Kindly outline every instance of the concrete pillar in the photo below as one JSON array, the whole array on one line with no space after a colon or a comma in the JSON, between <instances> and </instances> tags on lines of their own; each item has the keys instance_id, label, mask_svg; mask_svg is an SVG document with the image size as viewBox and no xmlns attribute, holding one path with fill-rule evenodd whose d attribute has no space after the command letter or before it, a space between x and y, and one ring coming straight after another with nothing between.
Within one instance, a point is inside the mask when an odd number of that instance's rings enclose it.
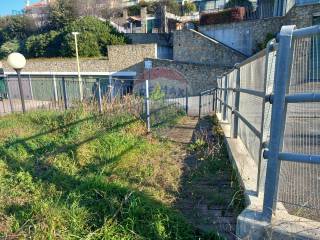
<instances>
[{"instance_id":1,"label":"concrete pillar","mask_svg":"<svg viewBox=\"0 0 320 240\"><path fill-rule=\"evenodd\" d=\"M123 10L123 19L126 20L128 19L128 10L129 9L125 8Z\"/></svg>"},{"instance_id":2,"label":"concrete pillar","mask_svg":"<svg viewBox=\"0 0 320 240\"><path fill-rule=\"evenodd\" d=\"M141 15L141 32L143 33L147 33L147 7L143 7L142 9L141 7L140 17Z\"/></svg>"}]
</instances>

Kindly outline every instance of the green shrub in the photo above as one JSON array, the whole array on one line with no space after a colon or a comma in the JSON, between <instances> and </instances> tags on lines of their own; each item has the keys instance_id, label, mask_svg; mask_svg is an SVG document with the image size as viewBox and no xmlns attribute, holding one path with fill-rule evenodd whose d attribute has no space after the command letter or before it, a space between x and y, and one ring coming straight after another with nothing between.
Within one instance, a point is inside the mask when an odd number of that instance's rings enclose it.
<instances>
[{"instance_id":1,"label":"green shrub","mask_svg":"<svg viewBox=\"0 0 320 240\"><path fill-rule=\"evenodd\" d=\"M20 47L20 43L19 41L15 39L15 40L10 41L6 42L2 45L1 44L0 51L0 59L6 58L10 53L19 51Z\"/></svg>"}]
</instances>

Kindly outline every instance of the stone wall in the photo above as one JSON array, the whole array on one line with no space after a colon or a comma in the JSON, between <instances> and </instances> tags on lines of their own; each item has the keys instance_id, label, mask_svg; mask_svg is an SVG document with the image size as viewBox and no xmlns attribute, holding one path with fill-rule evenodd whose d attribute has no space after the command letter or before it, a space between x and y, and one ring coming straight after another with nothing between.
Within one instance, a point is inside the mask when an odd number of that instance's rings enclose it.
<instances>
[{"instance_id":1,"label":"stone wall","mask_svg":"<svg viewBox=\"0 0 320 240\"><path fill-rule=\"evenodd\" d=\"M221 43L203 35L203 34L193 30L183 30L174 32L173 43L173 60L181 62L197 63L202 64L217 65L224 66L233 67L235 63L238 63L244 60L246 56L228 47Z\"/></svg>"},{"instance_id":2,"label":"stone wall","mask_svg":"<svg viewBox=\"0 0 320 240\"><path fill-rule=\"evenodd\" d=\"M216 86L216 78L228 70L224 67L211 65L186 63L168 60L150 59L153 63L153 68L158 68L167 69L170 71L174 71L183 76L187 83L188 83L188 87L190 96L198 95L201 91L210 89ZM137 76L139 79L139 74L144 72L139 72ZM176 80L175 78L171 80Z\"/></svg>"},{"instance_id":3,"label":"stone wall","mask_svg":"<svg viewBox=\"0 0 320 240\"><path fill-rule=\"evenodd\" d=\"M296 6L291 9L286 16L285 24L288 25L295 25L298 27L296 28L301 28L310 26L314 25L312 21L314 16L320 16L320 4L309 4L311 5Z\"/></svg>"},{"instance_id":4,"label":"stone wall","mask_svg":"<svg viewBox=\"0 0 320 240\"><path fill-rule=\"evenodd\" d=\"M140 62L143 62L145 58L157 58L157 45L155 44L135 44L131 45L118 45L108 46L108 55L110 67L110 69L118 69L120 65L122 69L126 69L131 67L135 65Z\"/></svg>"}]
</instances>

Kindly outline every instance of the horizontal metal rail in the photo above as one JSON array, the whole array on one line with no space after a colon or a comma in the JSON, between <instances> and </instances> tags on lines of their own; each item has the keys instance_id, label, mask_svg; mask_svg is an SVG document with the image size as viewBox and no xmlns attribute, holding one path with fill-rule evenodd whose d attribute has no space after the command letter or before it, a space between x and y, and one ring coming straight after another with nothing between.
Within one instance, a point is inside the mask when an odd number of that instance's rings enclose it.
<instances>
[{"instance_id":1,"label":"horizontal metal rail","mask_svg":"<svg viewBox=\"0 0 320 240\"><path fill-rule=\"evenodd\" d=\"M255 128L255 126L253 126L244 116L243 117L239 111L235 111L234 109L233 113L237 115L254 134L255 134L259 139L261 135L260 131Z\"/></svg>"},{"instance_id":2,"label":"horizontal metal rail","mask_svg":"<svg viewBox=\"0 0 320 240\"><path fill-rule=\"evenodd\" d=\"M265 97L265 93L262 91L253 90L249 89L240 88L238 89L234 89L234 91L239 91L239 92L248 94L263 98Z\"/></svg>"},{"instance_id":3,"label":"horizontal metal rail","mask_svg":"<svg viewBox=\"0 0 320 240\"><path fill-rule=\"evenodd\" d=\"M213 88L205 91L203 91L199 94L202 95L203 97L203 95L212 93L219 88Z\"/></svg>"},{"instance_id":4,"label":"horizontal metal rail","mask_svg":"<svg viewBox=\"0 0 320 240\"><path fill-rule=\"evenodd\" d=\"M295 94L287 95L286 98L285 97L287 103L295 103L312 102L320 102L320 94L318 93L298 93L300 94Z\"/></svg>"},{"instance_id":5,"label":"horizontal metal rail","mask_svg":"<svg viewBox=\"0 0 320 240\"><path fill-rule=\"evenodd\" d=\"M279 155L279 159L285 161L296 162L314 164L320 164L320 155L316 155L300 154L294 153L280 152ZM269 155L269 151L267 150L263 153L263 157L267 159Z\"/></svg>"},{"instance_id":6,"label":"horizontal metal rail","mask_svg":"<svg viewBox=\"0 0 320 240\"><path fill-rule=\"evenodd\" d=\"M307 27L302 29L298 29L293 31L293 37L298 38L306 37L318 34L320 33L320 26L318 25L314 25L316 26Z\"/></svg>"},{"instance_id":7,"label":"horizontal metal rail","mask_svg":"<svg viewBox=\"0 0 320 240\"><path fill-rule=\"evenodd\" d=\"M232 110L233 109L231 105L225 104L227 103L222 102L222 105L224 105L228 108Z\"/></svg>"}]
</instances>

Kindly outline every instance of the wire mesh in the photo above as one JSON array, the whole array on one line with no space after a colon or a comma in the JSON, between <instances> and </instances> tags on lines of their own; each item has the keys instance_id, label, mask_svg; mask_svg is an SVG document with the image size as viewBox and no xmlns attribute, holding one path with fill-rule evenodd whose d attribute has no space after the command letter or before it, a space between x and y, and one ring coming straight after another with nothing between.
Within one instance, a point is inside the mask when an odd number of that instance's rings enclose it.
<instances>
[{"instance_id":1,"label":"wire mesh","mask_svg":"<svg viewBox=\"0 0 320 240\"><path fill-rule=\"evenodd\" d=\"M279 194L278 199L286 204L284 205L294 214L312 218L320 219L320 164L297 163L282 161L279 188ZM311 155L319 155L320 135L320 108L319 103L289 103L287 109L285 129L283 143L283 151ZM293 60L291 70L291 77L288 86L288 90L289 94L302 93L320 93L320 81L319 76L320 64L319 60L320 42L320 34L308 37L295 39L293 47Z\"/></svg>"},{"instance_id":2,"label":"wire mesh","mask_svg":"<svg viewBox=\"0 0 320 240\"><path fill-rule=\"evenodd\" d=\"M263 55L244 65L240 66L240 88L243 89L258 91L264 93L265 69L265 62L267 56ZM254 128L260 132L262 121L263 98L258 96L253 95L245 92L240 92L240 105L239 110L242 116L249 121ZM242 141L247 148L257 165L258 165L260 156L260 139L240 118L239 127L239 136Z\"/></svg>"},{"instance_id":3,"label":"wire mesh","mask_svg":"<svg viewBox=\"0 0 320 240\"><path fill-rule=\"evenodd\" d=\"M78 76L62 76L46 75L42 76L36 75L22 75L21 80L26 108L26 111L31 111L39 109L48 109L63 110L77 106L81 103L82 104L92 108L98 109L98 96L99 92L98 81L100 85L101 103L105 105L117 99L118 102L126 96L132 94L133 83L134 79L109 78L109 76L104 77L94 76L83 76L79 82ZM0 100L0 115L18 112L22 112L22 105L17 75L11 75L4 78L3 80L5 88L2 92Z\"/></svg>"}]
</instances>

